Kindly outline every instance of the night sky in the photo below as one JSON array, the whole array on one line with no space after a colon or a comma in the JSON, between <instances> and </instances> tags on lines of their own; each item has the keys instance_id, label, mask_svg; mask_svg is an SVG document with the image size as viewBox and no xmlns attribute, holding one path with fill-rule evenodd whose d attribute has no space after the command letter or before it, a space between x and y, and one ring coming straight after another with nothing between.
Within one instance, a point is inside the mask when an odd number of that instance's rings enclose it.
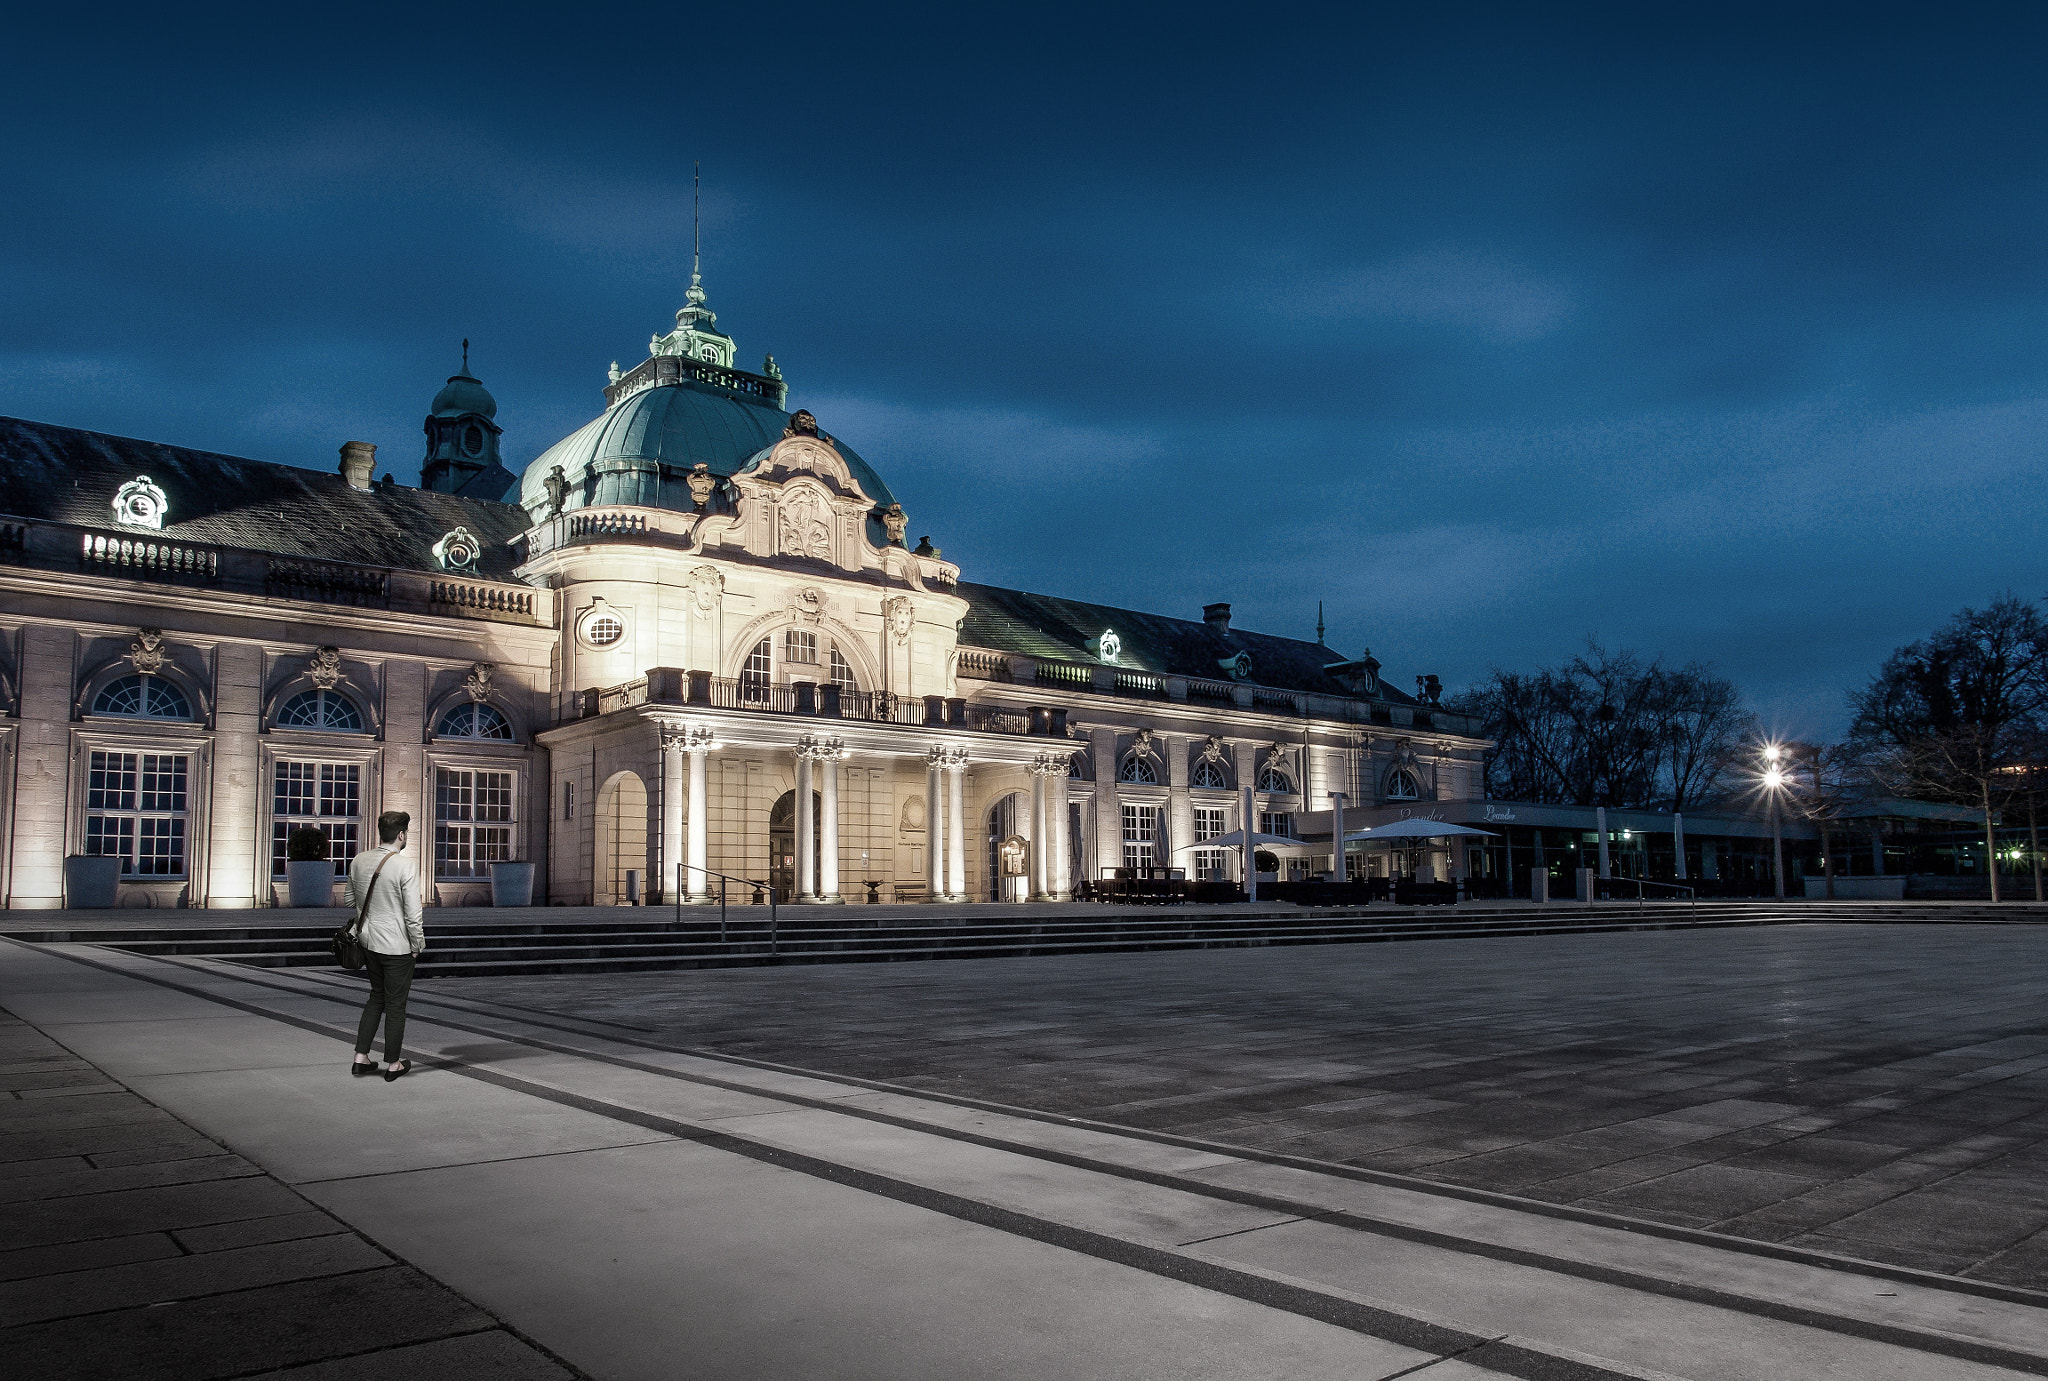
<instances>
[{"instance_id":1,"label":"night sky","mask_svg":"<svg viewBox=\"0 0 2048 1381\"><path fill-rule=\"evenodd\" d=\"M515 469L599 411L607 364L633 365L680 305L689 269L690 163L704 161L704 281L746 368L772 350L802 405L869 459L966 578L1198 618L1204 602L1230 600L1243 627L1309 637L1323 598L1334 647L1449 684L1568 656L1585 637L1720 667L1781 732L1838 732L1844 691L1952 610L2008 590L2040 597L2048 411L2048 84L2038 9L1719 8L1680 27L1675 7L1398 7L809 9L777 4L377 10L330 21L277 5L230 16L168 7L10 7L0 97L0 413L332 470L342 440L378 443L380 470L416 478L425 407L470 337Z\"/></svg>"}]
</instances>

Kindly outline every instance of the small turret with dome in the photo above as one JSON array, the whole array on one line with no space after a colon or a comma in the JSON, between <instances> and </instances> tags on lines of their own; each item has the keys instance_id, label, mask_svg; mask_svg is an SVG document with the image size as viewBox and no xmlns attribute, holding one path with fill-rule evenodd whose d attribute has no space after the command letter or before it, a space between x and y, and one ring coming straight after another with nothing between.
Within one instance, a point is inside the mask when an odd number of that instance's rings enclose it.
<instances>
[{"instance_id":1,"label":"small turret with dome","mask_svg":"<svg viewBox=\"0 0 2048 1381\"><path fill-rule=\"evenodd\" d=\"M427 441L426 455L422 463L421 489L495 501L505 496L516 480L499 457L502 429L494 422L497 407L494 397L469 370L469 340L462 341L463 366L434 397L424 425Z\"/></svg>"}]
</instances>

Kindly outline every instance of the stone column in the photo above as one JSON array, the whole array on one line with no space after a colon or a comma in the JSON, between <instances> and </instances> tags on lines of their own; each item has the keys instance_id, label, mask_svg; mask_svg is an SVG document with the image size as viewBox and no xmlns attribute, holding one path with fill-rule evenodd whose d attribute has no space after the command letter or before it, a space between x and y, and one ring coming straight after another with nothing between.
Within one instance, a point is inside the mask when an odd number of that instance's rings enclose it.
<instances>
[{"instance_id":1,"label":"stone column","mask_svg":"<svg viewBox=\"0 0 2048 1381\"><path fill-rule=\"evenodd\" d=\"M687 731L685 749L689 757L689 799L687 819L688 881L686 890L692 903L708 903L711 896L705 869L708 863L707 759L715 741L713 731L707 726L695 726Z\"/></svg>"},{"instance_id":2,"label":"stone column","mask_svg":"<svg viewBox=\"0 0 2048 1381\"><path fill-rule=\"evenodd\" d=\"M943 789L944 785L943 765L946 759L946 749L935 746L928 751L928 783L926 799L926 816L928 849L929 901L937 902L944 896L946 876L943 851L945 834Z\"/></svg>"},{"instance_id":3,"label":"stone column","mask_svg":"<svg viewBox=\"0 0 2048 1381\"><path fill-rule=\"evenodd\" d=\"M1047 800L1048 754L1035 757L1029 769L1031 774L1029 901L1044 901L1048 890L1051 834Z\"/></svg>"},{"instance_id":4,"label":"stone column","mask_svg":"<svg viewBox=\"0 0 2048 1381\"><path fill-rule=\"evenodd\" d=\"M816 741L806 735L796 746L796 782L793 797L796 844L796 875L794 900L812 901L815 893L815 826L812 801L813 791L812 751Z\"/></svg>"},{"instance_id":5,"label":"stone column","mask_svg":"<svg viewBox=\"0 0 2048 1381\"><path fill-rule=\"evenodd\" d=\"M659 729L662 770L661 801L662 812L659 845L659 870L656 875L657 895L648 899L673 903L684 888L682 873L683 854L686 729L664 723Z\"/></svg>"},{"instance_id":6,"label":"stone column","mask_svg":"<svg viewBox=\"0 0 2048 1381\"><path fill-rule=\"evenodd\" d=\"M1048 836L1051 855L1048 877L1051 900L1066 901L1073 899L1071 870L1072 843L1069 833L1070 824L1068 755L1055 753L1056 770L1048 775L1047 808L1049 820Z\"/></svg>"},{"instance_id":7,"label":"stone column","mask_svg":"<svg viewBox=\"0 0 2048 1381\"><path fill-rule=\"evenodd\" d=\"M1189 876L1193 876L1194 858L1192 850L1184 848L1194 839L1192 798L1190 794L1188 741L1185 737L1173 735L1164 737L1169 798L1165 831L1169 848L1166 857L1166 867L1182 866Z\"/></svg>"},{"instance_id":8,"label":"stone column","mask_svg":"<svg viewBox=\"0 0 2048 1381\"><path fill-rule=\"evenodd\" d=\"M948 795L947 856L947 897L949 901L964 902L969 899L966 892L964 839L965 835L964 773L968 763L967 749L957 747L949 750L946 768L951 780Z\"/></svg>"},{"instance_id":9,"label":"stone column","mask_svg":"<svg viewBox=\"0 0 2048 1381\"><path fill-rule=\"evenodd\" d=\"M32 623L23 632L19 690L20 724L16 771L9 907L13 909L60 909L64 904L64 860L67 850L67 812L69 797L71 696L73 687L75 634L72 628Z\"/></svg>"},{"instance_id":10,"label":"stone column","mask_svg":"<svg viewBox=\"0 0 2048 1381\"><path fill-rule=\"evenodd\" d=\"M840 890L839 867L839 763L849 754L842 739L834 737L815 740L812 750L822 786L821 833L818 867L818 900L825 903L840 903L844 901Z\"/></svg>"}]
</instances>

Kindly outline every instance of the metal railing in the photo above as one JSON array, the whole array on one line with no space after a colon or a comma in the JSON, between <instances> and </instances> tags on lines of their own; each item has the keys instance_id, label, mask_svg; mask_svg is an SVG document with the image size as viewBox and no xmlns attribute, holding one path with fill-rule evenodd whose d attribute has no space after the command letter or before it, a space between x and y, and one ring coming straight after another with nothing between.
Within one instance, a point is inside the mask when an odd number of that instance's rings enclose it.
<instances>
[{"instance_id":1,"label":"metal railing","mask_svg":"<svg viewBox=\"0 0 2048 1381\"><path fill-rule=\"evenodd\" d=\"M779 924L777 888L768 881L729 875L706 868L694 868L686 862L676 864L674 893L676 914L674 924L679 930L683 925L683 910L687 875L692 872L719 879L719 937L721 945L728 943L728 883L737 881L754 890L756 906L764 890L769 908L769 937L771 958L779 957Z\"/></svg>"},{"instance_id":2,"label":"metal railing","mask_svg":"<svg viewBox=\"0 0 2048 1381\"><path fill-rule=\"evenodd\" d=\"M1689 903L1689 914L1696 913L1697 905L1697 895L1695 889L1689 886L1646 879L1623 877L1595 878L1594 894L1597 899L1617 900L1611 893L1617 884L1635 886L1638 911L1643 911L1647 888L1662 889L1672 894L1674 899L1682 895Z\"/></svg>"}]
</instances>

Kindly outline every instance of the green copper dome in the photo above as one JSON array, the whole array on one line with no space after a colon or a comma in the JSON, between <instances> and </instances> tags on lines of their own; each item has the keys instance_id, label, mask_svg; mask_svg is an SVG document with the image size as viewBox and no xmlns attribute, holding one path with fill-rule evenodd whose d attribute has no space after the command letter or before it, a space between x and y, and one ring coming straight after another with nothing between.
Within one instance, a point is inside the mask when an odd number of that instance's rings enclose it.
<instances>
[{"instance_id":1,"label":"green copper dome","mask_svg":"<svg viewBox=\"0 0 2048 1381\"><path fill-rule=\"evenodd\" d=\"M563 510L609 505L628 505L688 511L695 505L684 477L701 462L717 477L730 477L760 452L781 440L792 415L764 402L687 377L679 382L642 388L615 402L606 412L544 452L525 469L519 500L537 520L548 512L547 476L560 465L566 485ZM895 503L894 495L866 462L835 437L834 444L865 493L880 507Z\"/></svg>"},{"instance_id":2,"label":"green copper dome","mask_svg":"<svg viewBox=\"0 0 2048 1381\"><path fill-rule=\"evenodd\" d=\"M438 417L456 417L468 414L475 414L494 419L497 406L493 395L474 377L465 372L449 378L441 390L435 395L431 407L431 415Z\"/></svg>"}]
</instances>

